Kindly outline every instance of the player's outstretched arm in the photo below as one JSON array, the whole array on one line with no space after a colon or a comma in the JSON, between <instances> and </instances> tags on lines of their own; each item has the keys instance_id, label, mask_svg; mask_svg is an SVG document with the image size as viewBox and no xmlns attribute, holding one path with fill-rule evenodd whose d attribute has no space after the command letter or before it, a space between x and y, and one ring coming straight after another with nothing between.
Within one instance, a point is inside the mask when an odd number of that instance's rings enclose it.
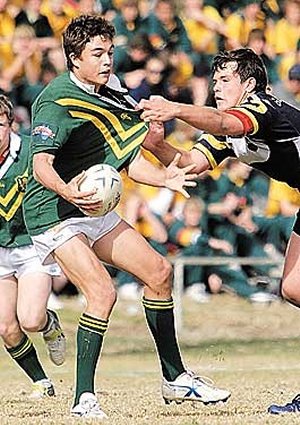
<instances>
[{"instance_id":1,"label":"player's outstretched arm","mask_svg":"<svg viewBox=\"0 0 300 425\"><path fill-rule=\"evenodd\" d=\"M192 171L199 173L208 169L209 165L204 156L198 152L198 154L192 151L188 151L179 149L174 147L164 140L164 132L163 123L154 121L156 122L150 122L149 127L149 131L144 141L142 147L151 152L163 165L168 166L175 158L176 154L180 153L180 158L178 166L182 168L194 163L196 164L196 168Z\"/></svg>"},{"instance_id":2,"label":"player's outstretched arm","mask_svg":"<svg viewBox=\"0 0 300 425\"><path fill-rule=\"evenodd\" d=\"M151 96L149 100L143 99L140 101L137 107L144 110L141 116L145 121L149 121L153 120L160 121L167 121L171 119L178 118L195 127L211 134L218 135L240 135L244 134L244 128L242 122L237 117L210 107L201 107L201 106L185 104L169 101L160 96Z\"/></svg>"},{"instance_id":3,"label":"player's outstretched arm","mask_svg":"<svg viewBox=\"0 0 300 425\"><path fill-rule=\"evenodd\" d=\"M184 196L189 197L184 187L191 187L196 185L195 179L197 178L197 174L192 172L195 167L195 163L179 169L178 164L180 160L180 154L177 154L168 167L163 167L159 168L155 166L139 153L132 163L128 166L128 176L137 182L158 187L166 187L175 191L181 192Z\"/></svg>"}]
</instances>

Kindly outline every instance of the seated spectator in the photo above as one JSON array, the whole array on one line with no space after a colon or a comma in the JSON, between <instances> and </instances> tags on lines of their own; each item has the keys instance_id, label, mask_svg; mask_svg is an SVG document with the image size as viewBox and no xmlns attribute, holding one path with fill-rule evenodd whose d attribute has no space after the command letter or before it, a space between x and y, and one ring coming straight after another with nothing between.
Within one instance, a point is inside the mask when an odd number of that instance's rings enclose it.
<instances>
[{"instance_id":1,"label":"seated spectator","mask_svg":"<svg viewBox=\"0 0 300 425\"><path fill-rule=\"evenodd\" d=\"M300 108L300 63L292 66L288 73L288 78L282 81L280 81L275 85L273 87L274 94L281 99L291 104L296 107Z\"/></svg>"},{"instance_id":2,"label":"seated spectator","mask_svg":"<svg viewBox=\"0 0 300 425\"><path fill-rule=\"evenodd\" d=\"M22 93L24 86L28 84L31 85L38 83L41 69L42 54L38 48L37 39L33 30L30 26L25 25L21 25L16 28L12 42L10 59L6 65L2 70L1 75L13 88L15 99L17 104L22 105Z\"/></svg>"},{"instance_id":3,"label":"seated spectator","mask_svg":"<svg viewBox=\"0 0 300 425\"><path fill-rule=\"evenodd\" d=\"M291 233L295 218L295 215L300 207L300 195L299 191L288 186L287 184L271 179L265 212L267 217L272 221L271 236L269 240L282 255L286 249L287 243Z\"/></svg>"},{"instance_id":4,"label":"seated spectator","mask_svg":"<svg viewBox=\"0 0 300 425\"><path fill-rule=\"evenodd\" d=\"M71 5L72 4L63 0L47 0L43 2L41 8L41 13L47 17L49 23L53 33L53 35L60 43L61 41L62 33L65 28L69 22L71 18L75 17L77 14L76 8Z\"/></svg>"},{"instance_id":5,"label":"seated spectator","mask_svg":"<svg viewBox=\"0 0 300 425\"><path fill-rule=\"evenodd\" d=\"M173 84L178 87L182 87L188 84L193 72L193 65L191 57L192 51L192 46L183 23L179 16L177 15L174 4L172 0L158 0L153 11L148 17L149 29L149 34L150 40L155 50L159 51L163 50L169 52L169 59L174 71L172 76Z\"/></svg>"},{"instance_id":6,"label":"seated spectator","mask_svg":"<svg viewBox=\"0 0 300 425\"><path fill-rule=\"evenodd\" d=\"M18 14L15 18L15 22L16 26L23 25L31 26L33 30L38 41L39 48L43 51L58 44L58 40L54 38L52 29L49 23L48 18L41 13L42 0L25 0L24 7Z\"/></svg>"},{"instance_id":7,"label":"seated spectator","mask_svg":"<svg viewBox=\"0 0 300 425\"><path fill-rule=\"evenodd\" d=\"M276 54L283 56L292 52L296 52L297 43L300 37L300 3L296 0L285 0L284 5L284 16L276 23L273 36L274 40L274 46Z\"/></svg>"},{"instance_id":8,"label":"seated spectator","mask_svg":"<svg viewBox=\"0 0 300 425\"><path fill-rule=\"evenodd\" d=\"M239 268L215 264L213 257L222 255L227 256L233 254L233 247L228 241L215 238L210 236L208 230L204 213L205 211L205 204L198 198L190 198L185 203L183 210L182 219L177 219L172 221L168 228L169 241L177 246L179 255L183 256L212 257L211 264L207 266L193 265L195 266L187 265L184 269L184 285L186 294L196 302L204 302L208 300L205 291L213 293L219 293L224 286L229 287L230 291L255 302L259 297L263 300L262 289L248 285L246 274ZM264 292L266 302L271 300L270 294Z\"/></svg>"},{"instance_id":9,"label":"seated spectator","mask_svg":"<svg viewBox=\"0 0 300 425\"><path fill-rule=\"evenodd\" d=\"M209 227L216 238L225 239L230 242L234 249L234 254L241 257L248 257L268 258L268 254L265 252L263 242L256 236L259 230L258 226L255 222L252 210L252 204L251 197L246 184L245 184L250 174L250 167L243 163L233 160L228 160L226 170L221 174L219 178L211 182L214 186L208 194L207 203ZM260 276L267 277L271 268L269 265L253 265L248 267L244 267L249 276ZM208 174L207 179L212 179Z\"/></svg>"},{"instance_id":10,"label":"seated spectator","mask_svg":"<svg viewBox=\"0 0 300 425\"><path fill-rule=\"evenodd\" d=\"M184 4L183 15L183 22L187 31L188 36L191 41L193 50L194 74L192 81L194 103L200 105L205 103L208 93L208 84L210 73L210 68L212 59L219 49L219 36L226 34L226 28L222 18L218 12L214 7L204 4L204 0L186 0Z\"/></svg>"},{"instance_id":11,"label":"seated spectator","mask_svg":"<svg viewBox=\"0 0 300 425\"><path fill-rule=\"evenodd\" d=\"M269 79L269 83L272 85L278 82L279 80L277 69L276 57L271 47L267 45L267 43L264 31L260 29L254 29L250 31L247 44L247 47L251 48L256 54L260 56L267 70L268 75Z\"/></svg>"},{"instance_id":12,"label":"seated spectator","mask_svg":"<svg viewBox=\"0 0 300 425\"><path fill-rule=\"evenodd\" d=\"M127 47L122 47L116 48L114 56L114 71L129 89L134 89L139 86L142 80L145 76L145 70L144 70L146 62L154 51L147 35L141 33L134 36Z\"/></svg>"},{"instance_id":13,"label":"seated spectator","mask_svg":"<svg viewBox=\"0 0 300 425\"><path fill-rule=\"evenodd\" d=\"M13 38L15 27L15 23L13 18L8 10L8 0L2 0L0 3L0 68L4 67L10 57L11 53L11 43ZM1 87L1 82L0 85Z\"/></svg>"},{"instance_id":14,"label":"seated spectator","mask_svg":"<svg viewBox=\"0 0 300 425\"><path fill-rule=\"evenodd\" d=\"M231 14L226 18L225 22L227 29L226 49L236 49L246 45L247 44L250 32L254 29L264 29L264 16L263 16L259 0L243 0L242 5L239 10Z\"/></svg>"},{"instance_id":15,"label":"seated spectator","mask_svg":"<svg viewBox=\"0 0 300 425\"><path fill-rule=\"evenodd\" d=\"M114 43L116 47L127 47L129 43L135 35L140 33L147 34L148 32L147 24L147 20L140 17L139 13L138 4L138 0L124 0L120 9L113 21L114 26L116 31L115 41Z\"/></svg>"}]
</instances>

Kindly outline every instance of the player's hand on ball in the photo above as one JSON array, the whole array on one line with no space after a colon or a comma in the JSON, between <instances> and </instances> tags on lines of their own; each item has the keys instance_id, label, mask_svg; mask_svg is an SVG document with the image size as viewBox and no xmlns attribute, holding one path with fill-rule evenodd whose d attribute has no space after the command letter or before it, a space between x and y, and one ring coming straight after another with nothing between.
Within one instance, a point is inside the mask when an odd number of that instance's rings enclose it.
<instances>
[{"instance_id":1,"label":"player's hand on ball","mask_svg":"<svg viewBox=\"0 0 300 425\"><path fill-rule=\"evenodd\" d=\"M73 204L84 212L84 211L91 212L101 208L102 204L102 200L92 197L96 194L96 189L89 191L80 191L79 186L85 177L85 170L72 179L65 187L62 195L67 201Z\"/></svg>"},{"instance_id":2,"label":"player's hand on ball","mask_svg":"<svg viewBox=\"0 0 300 425\"><path fill-rule=\"evenodd\" d=\"M179 168L178 165L181 155L180 153L177 153L173 160L166 169L165 186L172 190L177 191L184 195L187 198L191 197L183 187L195 187L197 183L194 180L199 176L195 173L190 173L196 166L196 164L191 164L183 168Z\"/></svg>"}]
</instances>

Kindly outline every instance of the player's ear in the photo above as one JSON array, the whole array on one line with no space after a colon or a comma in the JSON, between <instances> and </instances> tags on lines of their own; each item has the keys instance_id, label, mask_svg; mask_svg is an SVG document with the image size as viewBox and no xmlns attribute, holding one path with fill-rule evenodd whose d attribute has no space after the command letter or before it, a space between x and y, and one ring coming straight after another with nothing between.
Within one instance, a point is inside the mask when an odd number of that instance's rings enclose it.
<instances>
[{"instance_id":1,"label":"player's ear","mask_svg":"<svg viewBox=\"0 0 300 425\"><path fill-rule=\"evenodd\" d=\"M77 68L78 69L80 68L79 64L79 60L81 60L77 57L76 57L74 53L71 53L69 56L70 59L73 65L73 67Z\"/></svg>"},{"instance_id":2,"label":"player's ear","mask_svg":"<svg viewBox=\"0 0 300 425\"><path fill-rule=\"evenodd\" d=\"M254 77L250 77L248 80L248 83L246 89L247 92L250 93L254 91L255 91L256 83L256 79Z\"/></svg>"}]
</instances>

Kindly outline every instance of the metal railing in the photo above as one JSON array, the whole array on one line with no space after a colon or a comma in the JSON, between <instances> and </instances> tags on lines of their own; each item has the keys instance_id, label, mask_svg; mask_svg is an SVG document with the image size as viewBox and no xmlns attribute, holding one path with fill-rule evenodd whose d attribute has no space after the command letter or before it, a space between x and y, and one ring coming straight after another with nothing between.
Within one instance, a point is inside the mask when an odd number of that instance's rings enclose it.
<instances>
[{"instance_id":1,"label":"metal railing","mask_svg":"<svg viewBox=\"0 0 300 425\"><path fill-rule=\"evenodd\" d=\"M193 256L189 257L181 256L177 256L168 258L174 267L174 274L173 291L175 303L175 313L177 330L181 332L183 325L183 319L182 321L183 312L182 297L184 289L184 267L188 265L200 266L215 265L264 265L269 265L280 266L284 263L282 259L281 259L250 257L222 257L218 256L210 257L201 257Z\"/></svg>"}]
</instances>

